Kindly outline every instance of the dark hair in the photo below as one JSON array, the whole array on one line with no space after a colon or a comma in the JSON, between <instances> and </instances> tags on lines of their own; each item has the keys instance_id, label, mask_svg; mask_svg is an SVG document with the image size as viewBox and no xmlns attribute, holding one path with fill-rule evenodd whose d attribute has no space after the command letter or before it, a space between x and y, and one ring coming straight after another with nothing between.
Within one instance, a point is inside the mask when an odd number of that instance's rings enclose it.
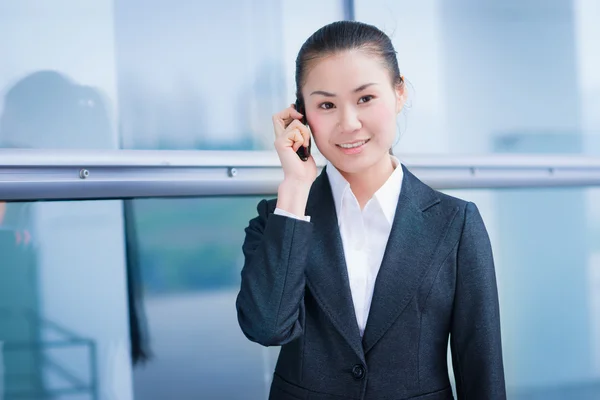
<instances>
[{"instance_id":1,"label":"dark hair","mask_svg":"<svg viewBox=\"0 0 600 400\"><path fill-rule=\"evenodd\" d=\"M379 57L390 73L392 83L398 85L403 83L399 68L395 49L389 37L375 26L355 21L344 20L331 23L321 28L311 35L302 46L296 59L296 71L295 75L296 85L296 97L302 101L301 89L306 79L307 71L312 61L348 50L360 49Z\"/></svg>"}]
</instances>

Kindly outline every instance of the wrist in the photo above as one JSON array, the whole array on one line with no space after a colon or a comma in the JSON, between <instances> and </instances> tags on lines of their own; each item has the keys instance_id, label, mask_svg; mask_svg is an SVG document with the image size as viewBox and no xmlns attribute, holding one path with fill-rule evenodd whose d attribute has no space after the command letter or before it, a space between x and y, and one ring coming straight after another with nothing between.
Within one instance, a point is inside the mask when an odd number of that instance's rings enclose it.
<instances>
[{"instance_id":1,"label":"wrist","mask_svg":"<svg viewBox=\"0 0 600 400\"><path fill-rule=\"evenodd\" d=\"M279 186L277 203L276 207L288 212L301 217L305 216L305 211L311 185L309 184L284 180Z\"/></svg>"}]
</instances>

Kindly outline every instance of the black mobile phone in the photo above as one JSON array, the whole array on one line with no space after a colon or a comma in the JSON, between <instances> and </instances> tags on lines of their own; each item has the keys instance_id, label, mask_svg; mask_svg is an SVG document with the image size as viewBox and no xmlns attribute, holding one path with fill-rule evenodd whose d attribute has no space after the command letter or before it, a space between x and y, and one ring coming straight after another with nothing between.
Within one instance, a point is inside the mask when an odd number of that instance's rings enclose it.
<instances>
[{"instance_id":1,"label":"black mobile phone","mask_svg":"<svg viewBox=\"0 0 600 400\"><path fill-rule=\"evenodd\" d=\"M297 151L297 153L299 157L302 161L307 161L310 155L311 145L311 139L309 136L309 142L308 147L301 146ZM307 122L305 113L305 109L303 103L297 99L296 100L295 104L295 108L299 113L303 114L303 116L301 120L302 124L307 125Z\"/></svg>"}]
</instances>

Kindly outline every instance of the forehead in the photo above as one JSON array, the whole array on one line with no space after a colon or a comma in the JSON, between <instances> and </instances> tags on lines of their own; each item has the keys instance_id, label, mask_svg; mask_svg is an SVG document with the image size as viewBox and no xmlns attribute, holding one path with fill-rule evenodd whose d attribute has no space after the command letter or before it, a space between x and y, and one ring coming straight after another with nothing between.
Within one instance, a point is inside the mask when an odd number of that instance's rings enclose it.
<instances>
[{"instance_id":1,"label":"forehead","mask_svg":"<svg viewBox=\"0 0 600 400\"><path fill-rule=\"evenodd\" d=\"M389 73L379 56L373 54L362 50L352 50L339 53L315 60L311 66L307 74L303 91L324 90L338 93L351 92L356 88L367 83L386 83L390 81Z\"/></svg>"}]
</instances>

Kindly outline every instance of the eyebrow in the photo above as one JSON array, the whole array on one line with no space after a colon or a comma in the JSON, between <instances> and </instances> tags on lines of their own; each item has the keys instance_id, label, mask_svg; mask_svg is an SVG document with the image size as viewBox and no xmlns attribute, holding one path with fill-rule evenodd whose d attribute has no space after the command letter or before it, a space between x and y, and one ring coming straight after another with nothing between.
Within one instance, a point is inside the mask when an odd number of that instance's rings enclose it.
<instances>
[{"instance_id":1,"label":"eyebrow","mask_svg":"<svg viewBox=\"0 0 600 400\"><path fill-rule=\"evenodd\" d=\"M337 96L335 94L324 91L319 90L311 93L310 95L322 95L328 97L333 97ZM373 85L377 85L377 83L369 83L362 85L354 90L355 94L356 93L360 92Z\"/></svg>"}]
</instances>

